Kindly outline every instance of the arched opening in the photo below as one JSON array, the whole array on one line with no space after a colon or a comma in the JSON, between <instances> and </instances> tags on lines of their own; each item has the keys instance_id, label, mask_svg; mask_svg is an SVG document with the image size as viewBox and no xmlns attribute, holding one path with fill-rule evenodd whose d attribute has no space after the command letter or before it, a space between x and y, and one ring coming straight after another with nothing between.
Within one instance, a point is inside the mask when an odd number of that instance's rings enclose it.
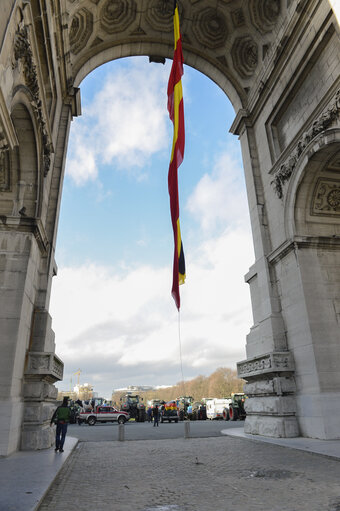
<instances>
[{"instance_id":1,"label":"arched opening","mask_svg":"<svg viewBox=\"0 0 340 511\"><path fill-rule=\"evenodd\" d=\"M314 427L314 434L322 438L339 437L336 426L340 415L340 409L335 398L340 390L339 371L336 363L340 355L338 339L339 327L339 300L340 290L338 277L340 265L339 236L340 230L339 218L340 212L340 147L338 130L331 130L319 136L307 150L308 157L303 154L289 187L286 205L286 224L295 241L294 251L286 255L278 269L282 284L282 302L284 309L284 317L286 324L295 326L287 329L288 346L294 356L296 372L297 402L301 431L306 436L312 435L310 428ZM333 403L332 410L333 421L324 421L329 401Z\"/></svg>"},{"instance_id":2,"label":"arched opening","mask_svg":"<svg viewBox=\"0 0 340 511\"><path fill-rule=\"evenodd\" d=\"M174 384L180 381L177 314L170 294L171 268L173 251L170 224L167 176L172 138L171 126L166 109L166 90L170 62L165 66L150 63L143 57L113 61L91 73L81 85L83 114L72 127L57 247L58 276L53 284L51 309L58 351L65 362L64 382L58 387L66 390L78 367L82 369L82 381L92 382L98 391L109 385L104 397L114 388L130 385ZM251 321L249 294L242 276L254 260L239 143L228 131L234 117L234 111L221 89L199 72L186 66L183 79L186 123L186 149L184 161L179 171L180 187L180 213L188 272L187 282L180 290L183 297L181 314L184 372L187 379L202 374L209 374L221 366L235 367L237 359L244 358L244 343ZM66 318L72 307L72 321ZM75 239L79 253L75 249Z\"/></svg>"}]
</instances>

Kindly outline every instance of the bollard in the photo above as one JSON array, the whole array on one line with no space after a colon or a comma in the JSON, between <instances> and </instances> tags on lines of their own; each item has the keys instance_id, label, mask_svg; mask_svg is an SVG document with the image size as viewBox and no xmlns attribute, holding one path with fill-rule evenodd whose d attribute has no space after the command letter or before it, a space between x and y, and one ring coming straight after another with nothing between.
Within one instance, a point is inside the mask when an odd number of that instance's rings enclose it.
<instances>
[{"instance_id":1,"label":"bollard","mask_svg":"<svg viewBox=\"0 0 340 511\"><path fill-rule=\"evenodd\" d=\"M125 429L124 424L119 424L118 427L118 440L120 441L124 441L125 439Z\"/></svg>"},{"instance_id":2,"label":"bollard","mask_svg":"<svg viewBox=\"0 0 340 511\"><path fill-rule=\"evenodd\" d=\"M184 423L184 438L190 438L190 422L189 420L185 420Z\"/></svg>"}]
</instances>

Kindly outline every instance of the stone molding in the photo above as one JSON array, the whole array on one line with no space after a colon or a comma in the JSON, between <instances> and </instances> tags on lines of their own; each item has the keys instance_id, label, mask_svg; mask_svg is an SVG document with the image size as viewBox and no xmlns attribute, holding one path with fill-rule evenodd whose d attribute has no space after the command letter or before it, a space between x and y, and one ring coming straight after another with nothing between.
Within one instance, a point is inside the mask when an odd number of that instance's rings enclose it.
<instances>
[{"instance_id":1,"label":"stone molding","mask_svg":"<svg viewBox=\"0 0 340 511\"><path fill-rule=\"evenodd\" d=\"M1 145L0 146L0 192L7 191L11 190L10 189L10 167L9 148L3 147L1 149ZM0 144L1 144L1 137L0 139ZM0 138L1 136L1 131L0 133Z\"/></svg>"},{"instance_id":2,"label":"stone molding","mask_svg":"<svg viewBox=\"0 0 340 511\"><path fill-rule=\"evenodd\" d=\"M5 191L9 191L11 186L10 179L10 165L9 150L19 145L13 124L8 111L2 91L0 89L0 192Z\"/></svg>"},{"instance_id":3,"label":"stone molding","mask_svg":"<svg viewBox=\"0 0 340 511\"><path fill-rule=\"evenodd\" d=\"M294 372L294 363L292 355L288 350L284 352L272 352L245 361L237 362L238 375L240 378L245 379L256 377L265 374L283 372Z\"/></svg>"},{"instance_id":4,"label":"stone molding","mask_svg":"<svg viewBox=\"0 0 340 511\"><path fill-rule=\"evenodd\" d=\"M38 78L37 68L34 59L28 32L28 27L21 21L16 32L14 43L14 56L16 61L21 63L22 65L25 84L30 92L32 97L31 105L33 109L39 128L41 134L42 148L43 169L45 178L49 171L51 163L51 152L52 152L43 112L42 102Z\"/></svg>"},{"instance_id":5,"label":"stone molding","mask_svg":"<svg viewBox=\"0 0 340 511\"><path fill-rule=\"evenodd\" d=\"M283 164L280 167L271 183L277 196L281 199L283 196L283 186L285 182L289 180L296 166L301 155L308 145L316 136L325 131L340 118L340 90L338 90L333 100L328 108L313 122L311 127L300 138L296 144L294 149Z\"/></svg>"},{"instance_id":6,"label":"stone molding","mask_svg":"<svg viewBox=\"0 0 340 511\"><path fill-rule=\"evenodd\" d=\"M40 376L50 376L54 381L58 381L62 380L63 376L63 369L64 365L62 361L53 353L41 352L32 352L28 354L27 366L25 372L25 376L39 375Z\"/></svg>"},{"instance_id":7,"label":"stone molding","mask_svg":"<svg viewBox=\"0 0 340 511\"><path fill-rule=\"evenodd\" d=\"M267 259L270 264L275 264L282 259L288 254L292 251L299 249L308 248L317 248L331 250L339 250L340 244L340 236L333 236L331 237L327 236L321 237L323 236L295 236L294 238L286 241L268 255Z\"/></svg>"}]
</instances>

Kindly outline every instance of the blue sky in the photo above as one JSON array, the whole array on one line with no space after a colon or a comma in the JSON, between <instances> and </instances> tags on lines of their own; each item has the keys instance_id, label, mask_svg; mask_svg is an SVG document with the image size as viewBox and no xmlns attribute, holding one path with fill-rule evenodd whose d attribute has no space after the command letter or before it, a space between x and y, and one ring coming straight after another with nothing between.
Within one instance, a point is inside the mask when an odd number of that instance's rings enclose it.
<instances>
[{"instance_id":1,"label":"blue sky","mask_svg":"<svg viewBox=\"0 0 340 511\"><path fill-rule=\"evenodd\" d=\"M80 381L90 383L101 396L110 397L112 389L130 385L172 385L181 380L178 335L178 315L171 294L173 239L170 217L167 177L172 140L172 125L168 117L166 93L171 61L163 65L149 63L145 56L114 61L95 70L81 83L82 115L72 121L63 193L56 254L58 274L53 280L51 306L57 353L65 363L64 380L57 387L67 389L76 382L75 372L81 368ZM187 282L180 289L182 302L180 320L184 378L189 379L200 374L208 375L220 366L235 367L235 362L245 358L245 338L252 324L249 291L243 277L254 260L239 141L228 132L235 115L228 98L210 79L185 65L183 84L186 132L185 156L179 171L180 220L187 270Z\"/></svg>"}]
</instances>

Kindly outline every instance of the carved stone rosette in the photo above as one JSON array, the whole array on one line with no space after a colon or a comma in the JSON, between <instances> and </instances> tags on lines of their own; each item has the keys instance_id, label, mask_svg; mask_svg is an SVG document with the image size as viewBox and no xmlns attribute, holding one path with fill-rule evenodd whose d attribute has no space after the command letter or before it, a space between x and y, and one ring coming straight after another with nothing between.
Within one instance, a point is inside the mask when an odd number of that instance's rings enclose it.
<instances>
[{"instance_id":1,"label":"carved stone rosette","mask_svg":"<svg viewBox=\"0 0 340 511\"><path fill-rule=\"evenodd\" d=\"M244 78L251 77L255 71L258 64L258 49L256 44L251 36L244 36L235 39L231 52L232 57L234 66L240 75Z\"/></svg>"},{"instance_id":2,"label":"carved stone rosette","mask_svg":"<svg viewBox=\"0 0 340 511\"><path fill-rule=\"evenodd\" d=\"M207 7L209 8L202 9L195 15L192 27L193 32L198 41L205 46L211 49L215 49L221 47L225 44L228 35L227 24L225 17L221 11Z\"/></svg>"},{"instance_id":3,"label":"carved stone rosette","mask_svg":"<svg viewBox=\"0 0 340 511\"><path fill-rule=\"evenodd\" d=\"M281 10L280 0L263 0L260 2L256 0L249 0L249 10L251 18L253 24L261 33L265 33L270 31L276 23Z\"/></svg>"},{"instance_id":4,"label":"carved stone rosette","mask_svg":"<svg viewBox=\"0 0 340 511\"><path fill-rule=\"evenodd\" d=\"M272 182L275 192L279 198L283 198L283 186L285 182L289 180L298 162L300 156L309 143L318 135L324 131L340 118L340 90L338 90L332 103L313 123L309 130L304 133L297 143L294 150L283 164L281 165Z\"/></svg>"},{"instance_id":5,"label":"carved stone rosette","mask_svg":"<svg viewBox=\"0 0 340 511\"><path fill-rule=\"evenodd\" d=\"M312 208L312 215L331 216L340 216L340 180L330 179L324 178L320 178L317 183L315 188L314 197Z\"/></svg>"},{"instance_id":6,"label":"carved stone rosette","mask_svg":"<svg viewBox=\"0 0 340 511\"><path fill-rule=\"evenodd\" d=\"M146 19L151 26L156 30L158 30L171 33L173 30L173 4L163 0L153 0L150 4L146 12ZM180 4L179 9L180 17L182 14L182 9Z\"/></svg>"},{"instance_id":7,"label":"carved stone rosette","mask_svg":"<svg viewBox=\"0 0 340 511\"><path fill-rule=\"evenodd\" d=\"M115 34L123 31L132 23L136 16L136 4L134 0L106 0L103 5L100 12L100 24L103 30L110 34Z\"/></svg>"},{"instance_id":8,"label":"carved stone rosette","mask_svg":"<svg viewBox=\"0 0 340 511\"><path fill-rule=\"evenodd\" d=\"M247 417L244 432L250 434L277 437L297 437L299 432L296 415L294 368L293 358L289 351L273 352L237 363L238 376L246 381L244 389L247 396L246 405Z\"/></svg>"},{"instance_id":9,"label":"carved stone rosette","mask_svg":"<svg viewBox=\"0 0 340 511\"><path fill-rule=\"evenodd\" d=\"M43 113L36 66L34 62L33 54L28 35L28 27L22 23L21 23L16 33L14 44L14 56L16 61L20 61L22 64L23 72L25 83L33 98L31 104L35 114L41 135L43 154L42 153L43 162L44 176L46 176L50 168L51 160L51 149Z\"/></svg>"},{"instance_id":10,"label":"carved stone rosette","mask_svg":"<svg viewBox=\"0 0 340 511\"><path fill-rule=\"evenodd\" d=\"M71 22L70 37L70 41L71 51L75 54L79 53L86 45L92 32L93 28L93 17L92 13L88 11L85 6L77 11L73 17Z\"/></svg>"}]
</instances>

